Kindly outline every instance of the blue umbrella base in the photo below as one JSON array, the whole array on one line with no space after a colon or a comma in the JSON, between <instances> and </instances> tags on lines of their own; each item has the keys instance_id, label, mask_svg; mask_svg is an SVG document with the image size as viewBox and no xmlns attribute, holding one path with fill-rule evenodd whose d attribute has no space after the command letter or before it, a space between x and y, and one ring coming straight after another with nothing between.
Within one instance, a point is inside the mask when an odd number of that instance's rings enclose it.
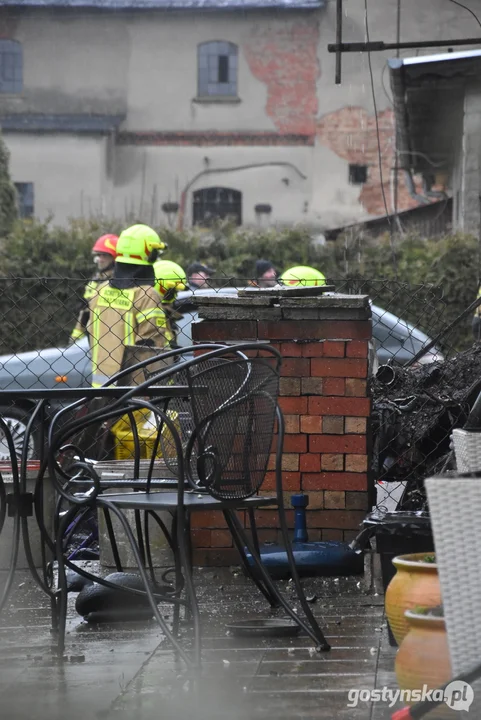
<instances>
[{"instance_id":1,"label":"blue umbrella base","mask_svg":"<svg viewBox=\"0 0 481 720\"><path fill-rule=\"evenodd\" d=\"M318 542L293 543L292 547L296 566L300 576L346 576L362 574L364 570L364 558L363 553L358 553L351 549L348 543L335 541ZM283 546L272 544L265 544L260 547L262 561L271 576L276 579L281 579L291 577L286 552ZM247 557L250 567L254 565L251 554L247 551Z\"/></svg>"}]
</instances>

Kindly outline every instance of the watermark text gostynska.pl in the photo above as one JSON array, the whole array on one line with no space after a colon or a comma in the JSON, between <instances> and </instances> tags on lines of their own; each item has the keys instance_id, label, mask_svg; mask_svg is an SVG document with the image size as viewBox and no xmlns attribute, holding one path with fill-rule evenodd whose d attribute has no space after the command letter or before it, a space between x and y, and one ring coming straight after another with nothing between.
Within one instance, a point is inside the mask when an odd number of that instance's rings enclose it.
<instances>
[{"instance_id":1,"label":"watermark text gostynska.pl","mask_svg":"<svg viewBox=\"0 0 481 720\"><path fill-rule=\"evenodd\" d=\"M391 708L399 702L409 704L426 701L431 702L444 702L452 709L456 711L464 710L468 711L474 699L474 690L468 683L459 680L450 682L444 689L429 689L425 684L421 689L405 690L385 687L377 689L349 689L347 707L357 707L360 702L385 702Z\"/></svg>"}]
</instances>

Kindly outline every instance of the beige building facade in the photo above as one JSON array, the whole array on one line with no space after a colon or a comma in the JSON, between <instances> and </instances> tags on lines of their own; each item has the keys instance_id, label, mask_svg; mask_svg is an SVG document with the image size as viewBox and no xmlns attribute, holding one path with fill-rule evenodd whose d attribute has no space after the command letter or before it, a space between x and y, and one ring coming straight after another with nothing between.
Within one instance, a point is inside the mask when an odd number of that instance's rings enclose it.
<instances>
[{"instance_id":1,"label":"beige building facade","mask_svg":"<svg viewBox=\"0 0 481 720\"><path fill-rule=\"evenodd\" d=\"M136 1L93 0L71 7L38 0L28 0L19 7L13 3L0 11L0 123L11 154L11 173L21 196L22 211L62 224L69 218L102 214L114 218L134 217L159 226L168 222L181 228L208 221L213 215L230 215L245 225L309 224L320 231L418 205L400 171L395 189L395 128L387 61L394 53L371 53L371 59L379 122L376 128L367 54L345 54L341 85L334 84L334 57L326 49L335 38L335 3L322 0L254 0L246 7L244 0L234 0L226 6L211 0L195 11L191 2L152 0L137 8ZM472 35L472 18L446 0L403 0L401 20L401 40L442 39ZM368 22L371 39L395 41L397 0L369 0ZM357 42L365 40L364 6L356 0L344 0L344 40Z\"/></svg>"}]
</instances>

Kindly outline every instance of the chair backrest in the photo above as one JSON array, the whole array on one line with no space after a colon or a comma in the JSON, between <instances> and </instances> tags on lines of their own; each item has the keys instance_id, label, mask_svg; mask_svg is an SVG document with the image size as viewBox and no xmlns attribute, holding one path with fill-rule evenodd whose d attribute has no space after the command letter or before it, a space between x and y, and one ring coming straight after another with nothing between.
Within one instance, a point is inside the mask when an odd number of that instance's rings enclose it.
<instances>
[{"instance_id":1,"label":"chair backrest","mask_svg":"<svg viewBox=\"0 0 481 720\"><path fill-rule=\"evenodd\" d=\"M261 486L265 476L272 447L279 390L279 359L276 351L268 346L262 346L263 357L247 357L235 348L225 351L222 356L201 358L188 369L188 382L192 389L191 400L195 428L186 451L185 466L190 475L215 498L229 500L246 498L255 494Z\"/></svg>"}]
</instances>

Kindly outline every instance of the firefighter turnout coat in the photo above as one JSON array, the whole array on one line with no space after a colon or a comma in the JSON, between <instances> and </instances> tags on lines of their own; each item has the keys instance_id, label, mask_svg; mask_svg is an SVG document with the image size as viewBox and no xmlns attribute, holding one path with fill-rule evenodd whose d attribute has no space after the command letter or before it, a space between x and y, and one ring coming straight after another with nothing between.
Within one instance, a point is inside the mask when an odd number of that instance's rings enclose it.
<instances>
[{"instance_id":1,"label":"firefighter turnout coat","mask_svg":"<svg viewBox=\"0 0 481 720\"><path fill-rule=\"evenodd\" d=\"M161 297L154 287L147 285L121 289L111 286L108 281L98 285L88 302L89 309L86 330L89 336L92 364L92 385L97 388L107 381L116 373L148 357L155 355L168 346L168 331L166 314L160 306ZM137 384L145 379L142 373L128 381L122 380L122 384ZM149 367L150 372L160 369Z\"/></svg>"},{"instance_id":2,"label":"firefighter turnout coat","mask_svg":"<svg viewBox=\"0 0 481 720\"><path fill-rule=\"evenodd\" d=\"M95 276L89 281L85 287L82 302L82 306L79 312L76 324L70 335L71 342L74 342L87 335L86 328L89 315L89 302L95 295L99 286L110 279L113 275L113 268Z\"/></svg>"}]
</instances>

